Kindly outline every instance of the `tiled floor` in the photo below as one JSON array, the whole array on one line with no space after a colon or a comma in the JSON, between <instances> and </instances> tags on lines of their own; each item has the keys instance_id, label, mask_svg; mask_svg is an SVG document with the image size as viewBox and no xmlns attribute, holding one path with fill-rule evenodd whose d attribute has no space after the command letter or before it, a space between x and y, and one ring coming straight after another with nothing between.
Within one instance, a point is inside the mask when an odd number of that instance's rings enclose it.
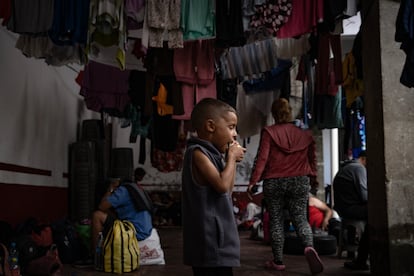
<instances>
[{"instance_id":1,"label":"tiled floor","mask_svg":"<svg viewBox=\"0 0 414 276\"><path fill-rule=\"evenodd\" d=\"M271 250L269 245L265 245L260 241L256 241L249 239L250 231L240 231L241 247L241 267L234 269L234 276L259 275L311 275L306 261L304 256L292 255L285 255L284 260L286 267L286 271L281 272L266 270L263 265L265 261L271 258ZM182 233L180 228L175 227L173 228L159 228L158 231L161 239L161 243L164 251L166 264L154 266L141 266L136 272L125 274L133 276L159 276L163 275L170 276L189 276L193 274L190 268L182 264ZM364 272L358 271L351 271L343 268L343 262L347 260L344 258L340 259L334 255L330 256L320 256L325 266L324 272L318 275L329 275L333 276L350 275L371 275L368 271ZM74 268L69 265L64 265L63 275L78 276L88 276L95 275L99 276L108 275L108 273L97 272L92 269L84 269Z\"/></svg>"}]
</instances>

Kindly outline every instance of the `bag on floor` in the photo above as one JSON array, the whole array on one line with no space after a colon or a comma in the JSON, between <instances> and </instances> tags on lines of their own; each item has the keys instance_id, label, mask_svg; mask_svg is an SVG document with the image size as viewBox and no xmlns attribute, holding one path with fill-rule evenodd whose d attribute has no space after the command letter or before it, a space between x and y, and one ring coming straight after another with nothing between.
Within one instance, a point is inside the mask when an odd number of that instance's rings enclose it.
<instances>
[{"instance_id":1,"label":"bag on floor","mask_svg":"<svg viewBox=\"0 0 414 276\"><path fill-rule=\"evenodd\" d=\"M153 228L150 236L144 240L140 241L139 240L140 256L140 265L163 265L165 264L164 253L161 247L160 238L156 229L154 228Z\"/></svg>"},{"instance_id":2,"label":"bag on floor","mask_svg":"<svg viewBox=\"0 0 414 276\"><path fill-rule=\"evenodd\" d=\"M52 244L48 250L45 255L30 261L25 270L25 275L38 276L36 275L43 276L58 276L62 274L63 265L60 260L58 250L56 244Z\"/></svg>"},{"instance_id":3,"label":"bag on floor","mask_svg":"<svg viewBox=\"0 0 414 276\"><path fill-rule=\"evenodd\" d=\"M139 262L140 252L137 238L136 237L136 231L134 226L131 222L124 220L115 220L113 225L104 239L103 250L103 255L104 271L119 274L136 270L139 266Z\"/></svg>"},{"instance_id":4,"label":"bag on floor","mask_svg":"<svg viewBox=\"0 0 414 276\"><path fill-rule=\"evenodd\" d=\"M61 219L53 222L51 226L52 230L53 241L57 246L59 254L60 260L65 264L71 264L79 260L82 260L87 253L85 249L82 246L79 236L77 232L74 224L68 219Z\"/></svg>"}]
</instances>

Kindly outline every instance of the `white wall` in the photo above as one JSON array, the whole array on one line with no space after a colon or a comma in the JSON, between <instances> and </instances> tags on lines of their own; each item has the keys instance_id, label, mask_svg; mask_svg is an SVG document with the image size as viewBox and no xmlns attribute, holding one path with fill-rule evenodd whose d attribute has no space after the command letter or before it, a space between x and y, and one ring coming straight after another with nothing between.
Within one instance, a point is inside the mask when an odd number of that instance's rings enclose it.
<instances>
[{"instance_id":1,"label":"white wall","mask_svg":"<svg viewBox=\"0 0 414 276\"><path fill-rule=\"evenodd\" d=\"M53 176L43 176L35 174L19 173L7 171L0 171L0 183L13 184L25 184L39 186L45 186L68 187L67 178L62 177L64 173L68 173L68 145L76 141L77 125L80 120L88 118L96 118L99 114L86 110L82 98L78 95L79 87L75 81L77 73L65 66L59 67L48 66L43 60L26 57L14 46L18 36L1 27L0 32L0 119L1 134L0 143L0 162L10 164L32 168L51 171Z\"/></svg>"}]
</instances>

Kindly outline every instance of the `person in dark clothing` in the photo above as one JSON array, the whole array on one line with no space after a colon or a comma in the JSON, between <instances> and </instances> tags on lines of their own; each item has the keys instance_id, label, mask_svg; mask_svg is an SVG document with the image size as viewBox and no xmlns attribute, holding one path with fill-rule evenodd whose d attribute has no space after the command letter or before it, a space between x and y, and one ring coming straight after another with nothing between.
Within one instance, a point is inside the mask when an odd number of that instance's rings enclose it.
<instances>
[{"instance_id":1,"label":"person in dark clothing","mask_svg":"<svg viewBox=\"0 0 414 276\"><path fill-rule=\"evenodd\" d=\"M183 250L184 264L192 266L194 276L233 276L233 267L240 266L240 241L233 209L231 194L235 180L236 164L243 159L246 150L237 141L237 117L235 109L226 103L212 98L205 98L196 104L191 115L191 124L197 135L190 138L187 142L187 147L184 158L182 176L182 215L183 237Z\"/></svg>"},{"instance_id":2,"label":"person in dark clothing","mask_svg":"<svg viewBox=\"0 0 414 276\"><path fill-rule=\"evenodd\" d=\"M361 151L357 159L347 162L343 165L335 176L333 181L334 199L334 210L336 210L341 218L367 221L368 217L368 208L367 204L368 196L367 181L366 164L367 160L366 155L366 151ZM344 265L347 268L357 270L368 270L369 268L367 263L369 254L369 240L367 228L365 227L360 238L358 249L357 258L350 262L345 262Z\"/></svg>"},{"instance_id":3,"label":"person in dark clothing","mask_svg":"<svg viewBox=\"0 0 414 276\"><path fill-rule=\"evenodd\" d=\"M313 233L307 218L308 201L310 188L310 177L316 178L316 167L315 142L310 131L301 129L292 122L292 109L287 100L281 97L273 102L271 110L275 123L269 126L264 127L261 133L260 143L254 163L247 192L251 193L253 188L259 181L263 180L263 190L270 217L270 229L272 250L274 259L266 262L266 268L282 271L286 269L283 263L284 229L284 217L283 213L286 205L294 226L305 247L304 253L309 265L312 274L323 272L323 265L313 245Z\"/></svg>"}]
</instances>

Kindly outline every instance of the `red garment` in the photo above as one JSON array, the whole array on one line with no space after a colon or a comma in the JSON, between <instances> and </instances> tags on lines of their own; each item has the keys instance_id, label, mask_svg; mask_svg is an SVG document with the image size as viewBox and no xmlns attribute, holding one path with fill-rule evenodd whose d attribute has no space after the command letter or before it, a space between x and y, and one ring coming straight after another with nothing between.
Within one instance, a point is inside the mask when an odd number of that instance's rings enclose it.
<instances>
[{"instance_id":1,"label":"red garment","mask_svg":"<svg viewBox=\"0 0 414 276\"><path fill-rule=\"evenodd\" d=\"M314 206L309 206L309 223L311 227L320 228L322 227L324 216L323 212Z\"/></svg>"},{"instance_id":2,"label":"red garment","mask_svg":"<svg viewBox=\"0 0 414 276\"><path fill-rule=\"evenodd\" d=\"M315 93L321 95L328 95L335 96L338 91L338 85L342 84L343 80L342 65L342 55L341 40L340 35L332 34L325 32L320 32L318 36L318 53L316 69L315 76L316 76L315 85ZM331 60L330 55L331 51L332 50L333 57Z\"/></svg>"},{"instance_id":3,"label":"red garment","mask_svg":"<svg viewBox=\"0 0 414 276\"><path fill-rule=\"evenodd\" d=\"M212 40L193 40L184 42L184 48L178 48L174 49L174 73L177 80L188 84L194 84L206 86L210 84L215 78L215 66L214 45L215 41L211 39Z\"/></svg>"},{"instance_id":4,"label":"red garment","mask_svg":"<svg viewBox=\"0 0 414 276\"><path fill-rule=\"evenodd\" d=\"M317 24L323 21L324 15L323 7L324 1L322 0L292 0L292 11L290 16L287 22L282 26L280 28L277 33L277 38L286 38L300 36L304 34L309 33L316 29Z\"/></svg>"},{"instance_id":5,"label":"red garment","mask_svg":"<svg viewBox=\"0 0 414 276\"><path fill-rule=\"evenodd\" d=\"M310 130L303 130L290 123L284 124L276 124L263 128L252 174L250 179L250 183L256 183L262 180L267 179L286 177L311 175L315 176L317 171L315 148L315 143Z\"/></svg>"}]
</instances>

